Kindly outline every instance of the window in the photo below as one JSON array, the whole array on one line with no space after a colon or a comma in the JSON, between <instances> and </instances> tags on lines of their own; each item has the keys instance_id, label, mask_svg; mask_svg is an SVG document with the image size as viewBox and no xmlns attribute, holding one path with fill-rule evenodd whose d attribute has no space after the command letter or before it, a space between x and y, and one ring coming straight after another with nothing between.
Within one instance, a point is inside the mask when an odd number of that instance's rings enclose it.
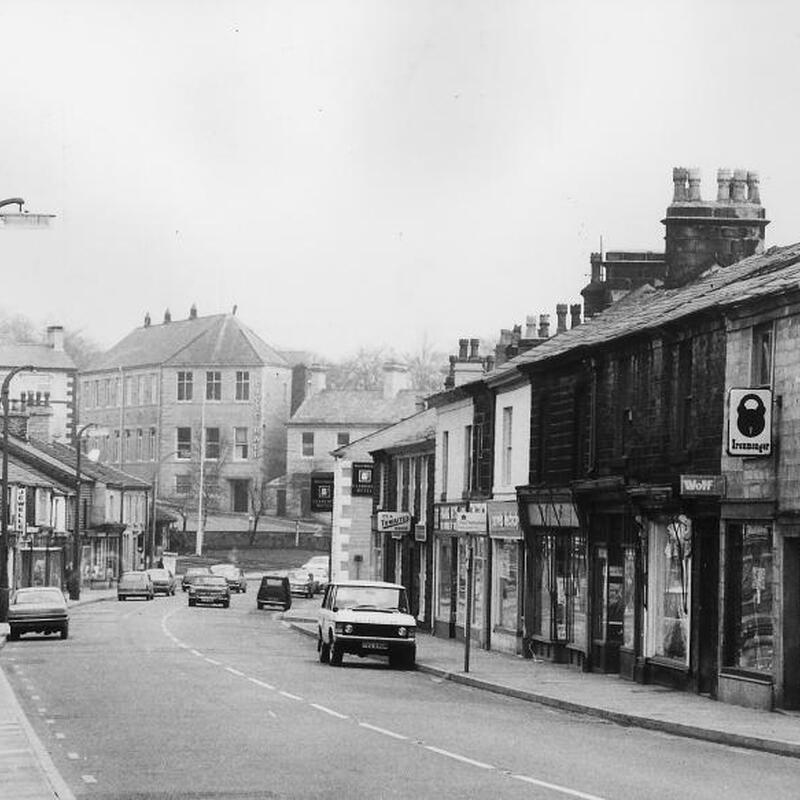
<instances>
[{"instance_id":1,"label":"window","mask_svg":"<svg viewBox=\"0 0 800 800\"><path fill-rule=\"evenodd\" d=\"M152 397L153 391L153 379L151 374L141 376L140 381L140 401L142 405L150 405L153 401Z\"/></svg>"},{"instance_id":2,"label":"window","mask_svg":"<svg viewBox=\"0 0 800 800\"><path fill-rule=\"evenodd\" d=\"M472 475L473 471L473 460L472 456L473 440L473 425L467 425L464 429L464 456L463 465L464 469L463 482L463 490L465 494L469 494L473 487Z\"/></svg>"},{"instance_id":3,"label":"window","mask_svg":"<svg viewBox=\"0 0 800 800\"><path fill-rule=\"evenodd\" d=\"M128 429L124 430L123 451L123 460L126 461L132 460L133 452L133 442L132 431Z\"/></svg>"},{"instance_id":4,"label":"window","mask_svg":"<svg viewBox=\"0 0 800 800\"><path fill-rule=\"evenodd\" d=\"M337 447L347 446L350 442L350 432L337 432Z\"/></svg>"},{"instance_id":5,"label":"window","mask_svg":"<svg viewBox=\"0 0 800 800\"><path fill-rule=\"evenodd\" d=\"M250 375L249 371L236 371L235 399L237 401L249 401L250 397Z\"/></svg>"},{"instance_id":6,"label":"window","mask_svg":"<svg viewBox=\"0 0 800 800\"><path fill-rule=\"evenodd\" d=\"M206 400L220 401L222 392L221 389L221 372L217 371L206 371Z\"/></svg>"},{"instance_id":7,"label":"window","mask_svg":"<svg viewBox=\"0 0 800 800\"><path fill-rule=\"evenodd\" d=\"M511 484L512 476L512 429L513 407L504 407L502 411L502 465L501 470L503 487Z\"/></svg>"},{"instance_id":8,"label":"window","mask_svg":"<svg viewBox=\"0 0 800 800\"><path fill-rule=\"evenodd\" d=\"M175 475L175 493L179 495L186 495L191 493L191 475Z\"/></svg>"},{"instance_id":9,"label":"window","mask_svg":"<svg viewBox=\"0 0 800 800\"><path fill-rule=\"evenodd\" d=\"M248 434L248 428L244 427L234 427L234 458L237 460L245 460L249 457Z\"/></svg>"},{"instance_id":10,"label":"window","mask_svg":"<svg viewBox=\"0 0 800 800\"><path fill-rule=\"evenodd\" d=\"M496 624L500 628L510 631L515 632L518 626L519 584L519 564L520 544L515 540L495 539L494 561L496 578L495 591Z\"/></svg>"},{"instance_id":11,"label":"window","mask_svg":"<svg viewBox=\"0 0 800 800\"><path fill-rule=\"evenodd\" d=\"M177 374L177 400L183 402L193 401L193 373L189 371L179 371Z\"/></svg>"},{"instance_id":12,"label":"window","mask_svg":"<svg viewBox=\"0 0 800 800\"><path fill-rule=\"evenodd\" d=\"M205 458L208 460L218 460L220 456L220 432L219 428L205 428L205 436L206 440L205 445Z\"/></svg>"},{"instance_id":13,"label":"window","mask_svg":"<svg viewBox=\"0 0 800 800\"><path fill-rule=\"evenodd\" d=\"M305 457L310 457L314 455L314 432L302 432L302 455Z\"/></svg>"},{"instance_id":14,"label":"window","mask_svg":"<svg viewBox=\"0 0 800 800\"><path fill-rule=\"evenodd\" d=\"M442 472L442 490L441 495L442 501L446 499L448 490L449 454L449 431L444 431L442 434L442 452L441 456Z\"/></svg>"},{"instance_id":15,"label":"window","mask_svg":"<svg viewBox=\"0 0 800 800\"><path fill-rule=\"evenodd\" d=\"M398 482L397 491L397 496L398 510L403 511L409 511L413 513L413 508L409 507L410 497L410 488L412 479L411 472L411 459L407 458L397 460L397 478Z\"/></svg>"},{"instance_id":16,"label":"window","mask_svg":"<svg viewBox=\"0 0 800 800\"><path fill-rule=\"evenodd\" d=\"M187 427L179 427L177 430L176 453L176 458L187 460L191 458L191 428Z\"/></svg>"},{"instance_id":17,"label":"window","mask_svg":"<svg viewBox=\"0 0 800 800\"><path fill-rule=\"evenodd\" d=\"M774 647L773 614L773 571L772 528L766 524L728 524L728 535L726 603L726 666L771 673L773 665Z\"/></svg>"},{"instance_id":18,"label":"window","mask_svg":"<svg viewBox=\"0 0 800 800\"><path fill-rule=\"evenodd\" d=\"M98 407L106 407L107 405L108 390L109 380L104 380L99 382L98 387L99 391L98 396Z\"/></svg>"},{"instance_id":19,"label":"window","mask_svg":"<svg viewBox=\"0 0 800 800\"><path fill-rule=\"evenodd\" d=\"M773 324L771 322L753 327L753 352L752 379L755 386L764 387L771 387L772 377L773 343Z\"/></svg>"},{"instance_id":20,"label":"window","mask_svg":"<svg viewBox=\"0 0 800 800\"><path fill-rule=\"evenodd\" d=\"M142 429L137 429L136 433L135 458L134 460L138 461L142 461L144 458L143 445L144 447L144 433Z\"/></svg>"}]
</instances>

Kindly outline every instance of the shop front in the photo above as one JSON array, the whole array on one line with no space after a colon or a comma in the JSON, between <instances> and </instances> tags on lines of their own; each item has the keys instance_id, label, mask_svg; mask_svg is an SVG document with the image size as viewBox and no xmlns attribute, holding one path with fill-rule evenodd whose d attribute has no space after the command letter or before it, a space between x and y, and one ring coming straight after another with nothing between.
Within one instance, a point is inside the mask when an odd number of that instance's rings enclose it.
<instances>
[{"instance_id":1,"label":"shop front","mask_svg":"<svg viewBox=\"0 0 800 800\"><path fill-rule=\"evenodd\" d=\"M57 533L43 526L39 531L29 531L16 539L16 571L14 585L18 587L45 586L56 586L60 588L66 586L65 565L64 557L67 539L67 533Z\"/></svg>"},{"instance_id":2,"label":"shop front","mask_svg":"<svg viewBox=\"0 0 800 800\"><path fill-rule=\"evenodd\" d=\"M488 501L487 507L489 539L491 554L491 647L495 650L517 654L522 654L523 628L523 577L524 539L519 519L517 501Z\"/></svg>"}]
</instances>

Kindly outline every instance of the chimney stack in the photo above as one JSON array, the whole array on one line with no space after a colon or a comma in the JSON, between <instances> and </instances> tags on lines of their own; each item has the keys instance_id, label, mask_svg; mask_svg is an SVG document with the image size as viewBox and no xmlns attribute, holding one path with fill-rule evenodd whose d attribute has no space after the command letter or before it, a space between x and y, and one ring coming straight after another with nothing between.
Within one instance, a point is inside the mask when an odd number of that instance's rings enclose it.
<instances>
[{"instance_id":1,"label":"chimney stack","mask_svg":"<svg viewBox=\"0 0 800 800\"><path fill-rule=\"evenodd\" d=\"M198 314L197 307L195 303L193 303L190 309L189 314L189 319L192 320L196 319Z\"/></svg>"},{"instance_id":2,"label":"chimney stack","mask_svg":"<svg viewBox=\"0 0 800 800\"><path fill-rule=\"evenodd\" d=\"M688 200L691 202L702 202L700 183L701 183L701 172L699 168L690 168L688 171Z\"/></svg>"},{"instance_id":3,"label":"chimney stack","mask_svg":"<svg viewBox=\"0 0 800 800\"><path fill-rule=\"evenodd\" d=\"M540 314L539 319L539 325L538 338L549 338L549 333L550 319L549 314Z\"/></svg>"},{"instance_id":4,"label":"chimney stack","mask_svg":"<svg viewBox=\"0 0 800 800\"><path fill-rule=\"evenodd\" d=\"M165 311L163 320L164 324L167 324L171 322L171 313L168 307Z\"/></svg>"},{"instance_id":5,"label":"chimney stack","mask_svg":"<svg viewBox=\"0 0 800 800\"><path fill-rule=\"evenodd\" d=\"M717 179L718 187L717 202L722 203L726 203L730 202L731 196L731 183L733 176L731 169L720 168L717 172Z\"/></svg>"},{"instance_id":6,"label":"chimney stack","mask_svg":"<svg viewBox=\"0 0 800 800\"><path fill-rule=\"evenodd\" d=\"M742 203L746 202L747 171L742 169L736 169L733 173L733 177L731 185L731 200L735 203Z\"/></svg>"},{"instance_id":7,"label":"chimney stack","mask_svg":"<svg viewBox=\"0 0 800 800\"><path fill-rule=\"evenodd\" d=\"M47 327L46 332L46 337L47 345L55 351L60 352L64 351L64 330L62 326L58 325L52 325Z\"/></svg>"},{"instance_id":8,"label":"chimney stack","mask_svg":"<svg viewBox=\"0 0 800 800\"><path fill-rule=\"evenodd\" d=\"M474 338L469 340L470 351L469 358L470 361L480 360L479 352L480 344L480 340Z\"/></svg>"},{"instance_id":9,"label":"chimney stack","mask_svg":"<svg viewBox=\"0 0 800 800\"><path fill-rule=\"evenodd\" d=\"M459 341L459 349L458 358L460 361L464 361L468 359L468 350L469 340L466 338L460 338Z\"/></svg>"},{"instance_id":10,"label":"chimney stack","mask_svg":"<svg viewBox=\"0 0 800 800\"><path fill-rule=\"evenodd\" d=\"M569 306L571 321L571 328L575 328L581 324L581 304L573 304Z\"/></svg>"},{"instance_id":11,"label":"chimney stack","mask_svg":"<svg viewBox=\"0 0 800 800\"><path fill-rule=\"evenodd\" d=\"M556 308L557 320L557 333L565 332L567 329L566 321L568 310L567 304L557 304Z\"/></svg>"},{"instance_id":12,"label":"chimney stack","mask_svg":"<svg viewBox=\"0 0 800 800\"><path fill-rule=\"evenodd\" d=\"M410 374L407 366L403 364L395 362L387 362L382 365L383 379L383 398L389 399L396 397L399 392L410 389Z\"/></svg>"},{"instance_id":13,"label":"chimney stack","mask_svg":"<svg viewBox=\"0 0 800 800\"><path fill-rule=\"evenodd\" d=\"M532 339L536 338L536 319L535 315L526 315L526 324L525 339Z\"/></svg>"},{"instance_id":14,"label":"chimney stack","mask_svg":"<svg viewBox=\"0 0 800 800\"><path fill-rule=\"evenodd\" d=\"M149 328L151 324L151 318L149 311L145 313L144 320L144 326L145 328Z\"/></svg>"},{"instance_id":15,"label":"chimney stack","mask_svg":"<svg viewBox=\"0 0 800 800\"><path fill-rule=\"evenodd\" d=\"M673 202L686 202L688 199L687 182L688 178L688 172L685 168L679 167L674 167L673 171L674 193Z\"/></svg>"},{"instance_id":16,"label":"chimney stack","mask_svg":"<svg viewBox=\"0 0 800 800\"><path fill-rule=\"evenodd\" d=\"M749 203L757 204L761 204L759 186L759 173L755 171L748 171L747 176L748 195L747 199Z\"/></svg>"}]
</instances>

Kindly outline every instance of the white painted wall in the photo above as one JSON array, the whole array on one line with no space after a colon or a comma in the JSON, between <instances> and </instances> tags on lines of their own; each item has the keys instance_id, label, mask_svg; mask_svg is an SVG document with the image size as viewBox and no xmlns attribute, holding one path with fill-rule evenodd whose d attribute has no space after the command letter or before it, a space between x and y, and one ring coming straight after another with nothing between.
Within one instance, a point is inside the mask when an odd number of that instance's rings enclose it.
<instances>
[{"instance_id":1,"label":"white painted wall","mask_svg":"<svg viewBox=\"0 0 800 800\"><path fill-rule=\"evenodd\" d=\"M498 390L495 407L494 472L493 498L500 500L516 500L515 486L527 484L529 479L531 389L530 382L514 388ZM503 442L503 410L507 407L512 408L512 450L510 479L504 483L503 466L504 451Z\"/></svg>"}]
</instances>

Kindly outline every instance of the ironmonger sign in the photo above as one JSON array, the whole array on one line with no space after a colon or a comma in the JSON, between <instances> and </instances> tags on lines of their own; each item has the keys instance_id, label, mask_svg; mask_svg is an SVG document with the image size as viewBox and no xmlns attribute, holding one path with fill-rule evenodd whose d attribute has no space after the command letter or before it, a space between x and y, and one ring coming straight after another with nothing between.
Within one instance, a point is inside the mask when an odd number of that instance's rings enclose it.
<instances>
[{"instance_id":1,"label":"ironmonger sign","mask_svg":"<svg viewBox=\"0 0 800 800\"><path fill-rule=\"evenodd\" d=\"M771 428L772 414L772 390L759 388L732 388L729 393L728 416L728 453L732 456L770 456L772 448Z\"/></svg>"}]
</instances>

